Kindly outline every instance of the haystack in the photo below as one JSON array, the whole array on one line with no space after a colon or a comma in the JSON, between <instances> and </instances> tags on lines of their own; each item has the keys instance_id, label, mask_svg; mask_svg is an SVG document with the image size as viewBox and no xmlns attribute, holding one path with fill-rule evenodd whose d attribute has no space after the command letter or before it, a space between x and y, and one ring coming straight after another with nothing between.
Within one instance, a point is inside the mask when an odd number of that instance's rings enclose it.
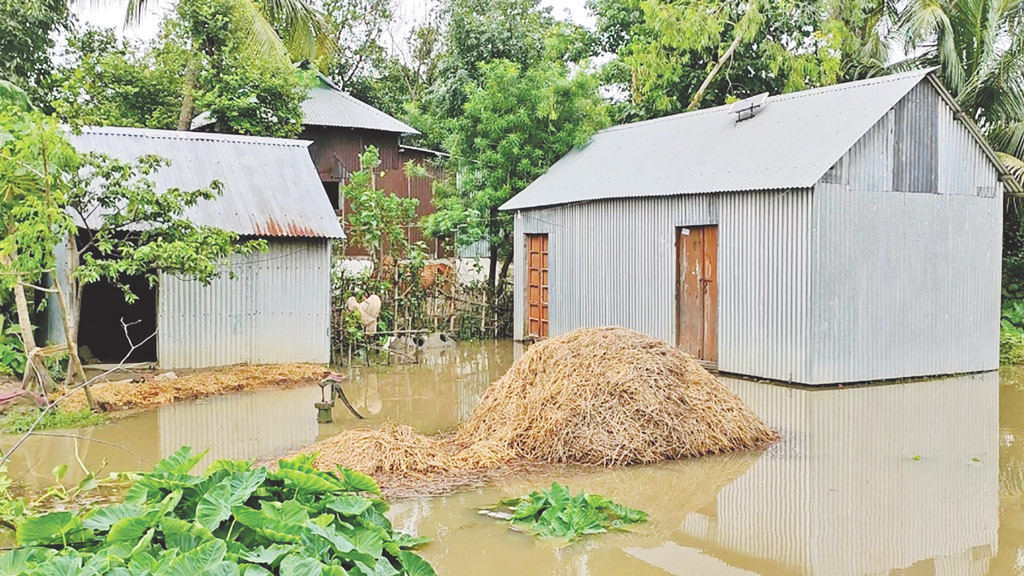
<instances>
[{"instance_id":1,"label":"haystack","mask_svg":"<svg viewBox=\"0 0 1024 576\"><path fill-rule=\"evenodd\" d=\"M615 465L652 462L762 447L778 438L733 392L688 355L662 341L621 327L581 329L532 345L501 379L490 386L469 419L450 435L436 438L419 434L407 426L388 424L376 429L348 431L308 447L303 452L319 452L317 467L330 470L338 463L378 477L383 487L401 478L435 483L446 476L454 481L514 462L565 463Z\"/></svg>"},{"instance_id":2,"label":"haystack","mask_svg":"<svg viewBox=\"0 0 1024 576\"><path fill-rule=\"evenodd\" d=\"M547 462L615 465L652 462L760 447L777 437L731 390L701 366L695 359L664 342L621 327L580 329L533 345L485 394L479 406L456 433L456 442L465 446L482 441L496 441L506 446L516 457Z\"/></svg>"}]
</instances>

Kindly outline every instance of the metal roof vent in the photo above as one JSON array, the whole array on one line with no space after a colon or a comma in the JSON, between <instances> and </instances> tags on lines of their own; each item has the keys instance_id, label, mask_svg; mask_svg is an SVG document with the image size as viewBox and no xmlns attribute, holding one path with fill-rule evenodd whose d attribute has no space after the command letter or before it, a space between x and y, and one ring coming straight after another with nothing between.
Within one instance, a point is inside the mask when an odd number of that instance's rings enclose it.
<instances>
[{"instance_id":1,"label":"metal roof vent","mask_svg":"<svg viewBox=\"0 0 1024 576\"><path fill-rule=\"evenodd\" d=\"M765 92L733 103L728 112L737 115L736 123L755 117L754 116L765 106L765 102L768 96L768 92Z\"/></svg>"}]
</instances>

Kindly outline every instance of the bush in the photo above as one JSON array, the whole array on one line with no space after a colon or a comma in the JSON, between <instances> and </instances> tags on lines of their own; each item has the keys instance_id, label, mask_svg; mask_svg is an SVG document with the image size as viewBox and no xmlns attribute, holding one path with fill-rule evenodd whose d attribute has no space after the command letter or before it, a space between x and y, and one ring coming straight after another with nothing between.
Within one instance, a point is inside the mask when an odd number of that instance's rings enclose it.
<instances>
[{"instance_id":1,"label":"bush","mask_svg":"<svg viewBox=\"0 0 1024 576\"><path fill-rule=\"evenodd\" d=\"M319 472L312 467L313 455L280 461L277 471L253 466L248 462L221 460L213 463L201 477L188 473L205 455L183 447L140 477L127 492L123 503L102 506L86 511L61 511L27 518L17 526L18 547L0 558L0 573L51 574L152 574L156 576L304 574L330 576L436 576L427 562L409 550L428 541L394 531L384 514L389 506L376 496L380 489L371 477L340 467L335 473Z\"/></svg>"},{"instance_id":2,"label":"bush","mask_svg":"<svg viewBox=\"0 0 1024 576\"><path fill-rule=\"evenodd\" d=\"M1000 333L1000 360L1001 364L1024 364L1024 331L1016 326L1005 320L1002 321Z\"/></svg>"}]
</instances>

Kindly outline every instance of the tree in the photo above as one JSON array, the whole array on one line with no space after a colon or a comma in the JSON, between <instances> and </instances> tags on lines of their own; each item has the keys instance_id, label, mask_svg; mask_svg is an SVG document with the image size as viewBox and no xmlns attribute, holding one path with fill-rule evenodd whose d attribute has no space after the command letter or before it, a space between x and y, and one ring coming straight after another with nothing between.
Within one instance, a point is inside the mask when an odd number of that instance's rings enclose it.
<instances>
[{"instance_id":1,"label":"tree","mask_svg":"<svg viewBox=\"0 0 1024 576\"><path fill-rule=\"evenodd\" d=\"M13 292L24 351L28 357L22 385L27 387L35 383L45 392L54 386L34 337L26 288L35 288L45 273L55 271L54 245L74 226L64 209L66 184L69 174L77 168L77 158L58 126L41 112L11 105L0 103L0 218L0 285Z\"/></svg>"},{"instance_id":2,"label":"tree","mask_svg":"<svg viewBox=\"0 0 1024 576\"><path fill-rule=\"evenodd\" d=\"M112 31L87 30L70 38L68 48L55 77L52 105L63 121L75 125L84 124L131 126L164 129L189 128L195 113L201 110L209 111L215 131L254 135L287 137L296 135L301 128L301 103L306 94L304 72L294 69L283 52L271 59L253 51L239 32L234 0L183 0L164 22L159 38L144 46L117 39Z\"/></svg>"},{"instance_id":3,"label":"tree","mask_svg":"<svg viewBox=\"0 0 1024 576\"><path fill-rule=\"evenodd\" d=\"M301 103L307 93L281 42L263 45L264 36L253 35L251 28L242 24L252 21L249 11L257 9L250 3L240 0L180 0L175 9L175 16L165 21L164 44L179 47L184 59L181 107L177 126L179 130L189 130L197 109L204 109L211 113L217 131L270 136L293 136L301 130Z\"/></svg>"},{"instance_id":4,"label":"tree","mask_svg":"<svg viewBox=\"0 0 1024 576\"><path fill-rule=\"evenodd\" d=\"M1020 182L1024 182L1024 3L989 0L928 1L909 1L896 20L894 36L903 41L906 52L914 55L889 65L894 69L916 67L939 66L944 83L964 110L982 129L1006 166Z\"/></svg>"},{"instance_id":5,"label":"tree","mask_svg":"<svg viewBox=\"0 0 1024 576\"><path fill-rule=\"evenodd\" d=\"M447 186L439 188L438 209L426 222L427 231L436 236L456 236L463 245L485 238L491 245L489 283L492 288L501 285L497 272L498 259L502 260L501 280L506 276L512 253L512 216L497 209L542 174L556 161L574 147L584 144L595 131L607 125L608 120L604 103L598 94L598 84L595 77L581 70L573 72L565 63L553 62L525 68L520 64L506 60L496 60L480 66L481 81L467 90L461 116L454 123L454 129L446 143L453 156L457 177L449 179Z\"/></svg>"},{"instance_id":6,"label":"tree","mask_svg":"<svg viewBox=\"0 0 1024 576\"><path fill-rule=\"evenodd\" d=\"M184 64L184 52L172 43L160 42L147 46L142 46L128 40L119 40L113 30L88 29L68 37L68 45L51 82L54 86L50 105L64 122L85 125L106 125L166 129L175 129L180 112L182 93L181 70Z\"/></svg>"},{"instance_id":7,"label":"tree","mask_svg":"<svg viewBox=\"0 0 1024 576\"><path fill-rule=\"evenodd\" d=\"M66 0L0 0L0 80L10 81L28 92L33 100L39 101L44 84L52 70L50 54L58 34L69 31L71 24L71 17Z\"/></svg>"},{"instance_id":8,"label":"tree","mask_svg":"<svg viewBox=\"0 0 1024 576\"><path fill-rule=\"evenodd\" d=\"M592 0L588 4L597 17L598 33L602 48L617 55L603 70L605 80L628 97L620 115L625 119L644 119L708 105L720 105L731 97L744 97L763 92L779 93L834 83L858 74L852 64L871 59L879 47L873 29L865 24L876 15L877 7L866 3L786 0L778 3L759 0Z\"/></svg>"},{"instance_id":9,"label":"tree","mask_svg":"<svg viewBox=\"0 0 1024 576\"><path fill-rule=\"evenodd\" d=\"M381 163L378 149L370 145L360 156L360 170L352 174L344 188L345 198L351 202L351 211L347 214L349 239L354 245L365 248L369 253L374 264L374 273L379 277L385 273L385 261L414 257L413 252L423 252L409 242L408 232L415 221L419 200L415 198L404 198L377 188L378 169ZM420 167L410 164L404 168L409 177L425 177L427 172Z\"/></svg>"}]
</instances>

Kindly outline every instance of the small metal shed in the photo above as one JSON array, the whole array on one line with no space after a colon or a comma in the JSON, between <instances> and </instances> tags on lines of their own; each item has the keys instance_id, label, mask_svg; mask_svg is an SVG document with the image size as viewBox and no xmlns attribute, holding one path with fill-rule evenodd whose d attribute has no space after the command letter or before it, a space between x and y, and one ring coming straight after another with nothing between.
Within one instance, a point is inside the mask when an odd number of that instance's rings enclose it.
<instances>
[{"instance_id":1,"label":"small metal shed","mask_svg":"<svg viewBox=\"0 0 1024 576\"><path fill-rule=\"evenodd\" d=\"M236 257L226 264L225 274L207 286L163 272L144 306L131 310L145 326L155 326L155 359L161 368L197 368L241 363L328 362L330 353L331 267L331 242L345 235L325 195L308 150L309 141L191 132L106 127L85 129L69 138L79 152L98 152L127 160L150 154L166 158L171 163L150 177L160 191L171 188L194 189L208 186L216 179L223 184L223 194L215 200L201 202L185 215L195 224L223 228L246 238L264 238L269 246L268 252ZM89 344L84 337L91 308L124 304L115 298L105 299L85 293L79 344ZM95 321L112 318L116 329L97 333L95 346L102 346L107 334L124 340L116 310L101 310ZM49 318L49 340L58 341L64 337L59 319ZM84 215L87 221L103 217L97 213Z\"/></svg>"},{"instance_id":2,"label":"small metal shed","mask_svg":"<svg viewBox=\"0 0 1024 576\"><path fill-rule=\"evenodd\" d=\"M998 368L1002 202L1004 187L1015 186L977 129L929 69L815 89L610 128L564 158L501 208L515 211L515 338L524 339L557 335L581 326L622 325L672 342L724 372L813 385L984 371Z\"/></svg>"}]
</instances>

